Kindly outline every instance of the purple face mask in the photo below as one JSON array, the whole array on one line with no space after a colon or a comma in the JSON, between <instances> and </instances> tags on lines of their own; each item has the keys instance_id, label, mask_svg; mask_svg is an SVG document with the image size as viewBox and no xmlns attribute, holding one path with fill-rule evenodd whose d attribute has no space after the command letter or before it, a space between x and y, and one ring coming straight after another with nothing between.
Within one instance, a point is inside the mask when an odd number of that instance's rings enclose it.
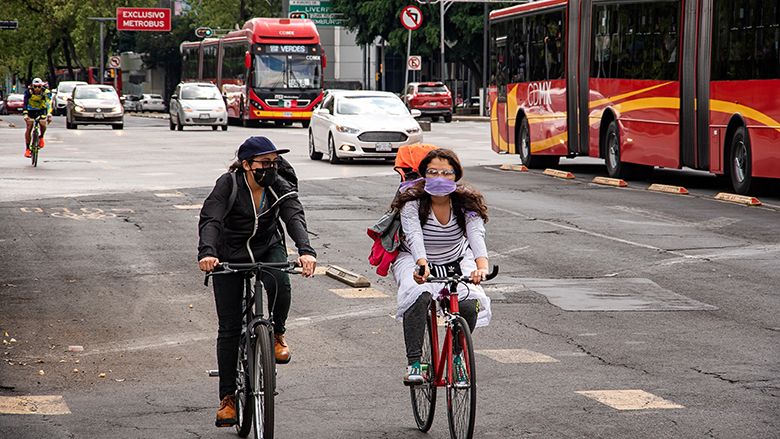
<instances>
[{"instance_id":1,"label":"purple face mask","mask_svg":"<svg viewBox=\"0 0 780 439\"><path fill-rule=\"evenodd\" d=\"M399 191L403 193L404 192L424 179L421 177L416 179L408 181L401 182L400 186L399 187Z\"/></svg>"},{"instance_id":2,"label":"purple face mask","mask_svg":"<svg viewBox=\"0 0 780 439\"><path fill-rule=\"evenodd\" d=\"M444 196L448 195L452 193L456 190L456 182L450 179L442 177L433 177L431 178L425 178L425 186L424 190L429 194L433 196Z\"/></svg>"}]
</instances>

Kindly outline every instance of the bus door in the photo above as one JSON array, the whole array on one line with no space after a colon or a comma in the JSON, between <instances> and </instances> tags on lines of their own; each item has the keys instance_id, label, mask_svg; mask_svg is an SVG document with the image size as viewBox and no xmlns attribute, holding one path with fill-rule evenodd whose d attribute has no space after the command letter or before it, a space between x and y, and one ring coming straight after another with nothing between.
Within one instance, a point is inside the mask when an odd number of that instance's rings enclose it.
<instances>
[{"instance_id":1,"label":"bus door","mask_svg":"<svg viewBox=\"0 0 780 439\"><path fill-rule=\"evenodd\" d=\"M507 109L507 86L509 75L507 37L503 31L502 35L497 35L494 41L495 49L493 53L495 54L494 81L490 81L496 85L496 95L495 104L491 106L491 136L493 149L497 152L509 153L509 139ZM500 23L495 29L505 30L507 25Z\"/></svg>"}]
</instances>

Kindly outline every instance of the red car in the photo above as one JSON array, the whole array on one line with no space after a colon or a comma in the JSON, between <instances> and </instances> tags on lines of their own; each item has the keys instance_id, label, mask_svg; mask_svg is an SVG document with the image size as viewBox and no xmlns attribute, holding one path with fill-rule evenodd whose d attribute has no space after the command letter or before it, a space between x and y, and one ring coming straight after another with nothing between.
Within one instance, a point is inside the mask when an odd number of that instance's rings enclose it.
<instances>
[{"instance_id":1,"label":"red car","mask_svg":"<svg viewBox=\"0 0 780 439\"><path fill-rule=\"evenodd\" d=\"M24 94L18 94L14 93L9 95L6 99L5 104L5 109L4 109L7 114L21 113L23 110L24 98Z\"/></svg>"},{"instance_id":2,"label":"red car","mask_svg":"<svg viewBox=\"0 0 780 439\"><path fill-rule=\"evenodd\" d=\"M419 109L423 117L430 117L433 122L439 121L439 117L443 117L445 122L449 123L452 119L452 95L446 85L440 82L413 82L408 84L406 92L403 99L409 109Z\"/></svg>"}]
</instances>

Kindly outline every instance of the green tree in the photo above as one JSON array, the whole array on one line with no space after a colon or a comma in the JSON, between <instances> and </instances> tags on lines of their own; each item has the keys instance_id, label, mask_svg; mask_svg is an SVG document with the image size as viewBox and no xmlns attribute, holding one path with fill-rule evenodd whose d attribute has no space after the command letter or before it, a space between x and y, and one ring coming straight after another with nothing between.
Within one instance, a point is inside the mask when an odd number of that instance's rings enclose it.
<instances>
[{"instance_id":1,"label":"green tree","mask_svg":"<svg viewBox=\"0 0 780 439\"><path fill-rule=\"evenodd\" d=\"M388 42L391 51L405 56L408 35L408 31L401 26L399 17L403 7L412 3L408 0L334 0L333 5L335 11L341 13L345 19L345 26L357 34L357 44L369 44L379 36ZM446 61L464 63L480 84L482 79L483 37L485 30L483 26L483 3L454 3L445 15L444 29L445 39L455 45L445 49ZM424 15L422 27L412 33L412 43L415 53L438 60L440 40L440 8L438 4L418 4ZM489 4L489 10L501 7L496 4Z\"/></svg>"}]
</instances>

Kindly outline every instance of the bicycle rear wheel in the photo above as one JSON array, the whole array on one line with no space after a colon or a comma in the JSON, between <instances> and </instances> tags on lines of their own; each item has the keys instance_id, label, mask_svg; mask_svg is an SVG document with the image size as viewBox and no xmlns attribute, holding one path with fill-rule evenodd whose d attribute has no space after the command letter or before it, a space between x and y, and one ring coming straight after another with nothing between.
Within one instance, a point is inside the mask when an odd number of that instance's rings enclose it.
<instances>
[{"instance_id":1,"label":"bicycle rear wheel","mask_svg":"<svg viewBox=\"0 0 780 439\"><path fill-rule=\"evenodd\" d=\"M253 425L255 439L272 439L274 434L274 403L275 381L275 360L272 341L271 328L259 324L255 329L256 340L255 338L254 360L252 376L252 391L254 407Z\"/></svg>"},{"instance_id":2,"label":"bicycle rear wheel","mask_svg":"<svg viewBox=\"0 0 780 439\"><path fill-rule=\"evenodd\" d=\"M423 374L425 381L423 384L410 386L411 400L414 417L420 431L427 432L430 428L434 417L436 402L435 370L432 357L432 353L435 348L433 345L433 335L432 331L437 329L431 327L431 321L428 317L426 324L420 363L423 368Z\"/></svg>"},{"instance_id":3,"label":"bicycle rear wheel","mask_svg":"<svg viewBox=\"0 0 780 439\"><path fill-rule=\"evenodd\" d=\"M453 323L452 329L453 333L453 346L456 342L462 348L462 354L468 377L467 386L455 386L454 380L447 379L447 407L450 435L451 439L471 439L473 435L476 407L476 373L472 337L467 323L463 317L458 316Z\"/></svg>"},{"instance_id":4,"label":"bicycle rear wheel","mask_svg":"<svg viewBox=\"0 0 780 439\"><path fill-rule=\"evenodd\" d=\"M243 438L247 437L250 433L253 421L253 411L254 405L251 396L250 375L248 370L247 355L245 341L242 334L242 339L239 351L237 364L236 387L235 401L236 403L236 410L238 421L235 426L237 434Z\"/></svg>"}]
</instances>

